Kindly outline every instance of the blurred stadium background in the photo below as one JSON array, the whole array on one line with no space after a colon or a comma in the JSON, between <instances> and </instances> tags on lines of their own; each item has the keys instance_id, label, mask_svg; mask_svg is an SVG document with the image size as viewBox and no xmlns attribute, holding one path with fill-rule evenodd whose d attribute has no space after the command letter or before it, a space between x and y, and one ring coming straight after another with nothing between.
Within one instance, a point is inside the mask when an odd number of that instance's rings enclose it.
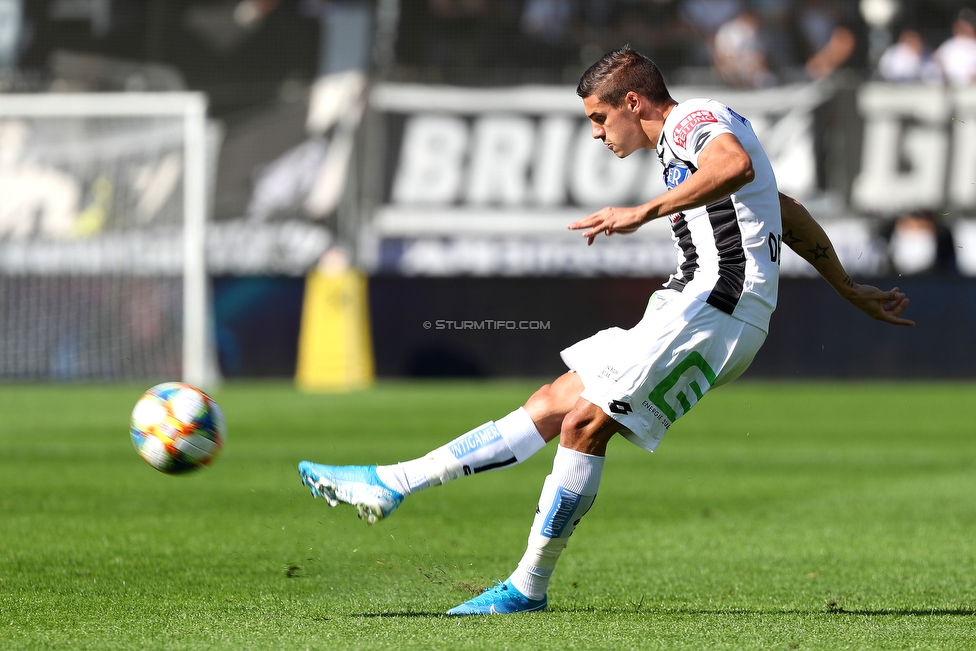
<instances>
[{"instance_id":1,"label":"blurred stadium background","mask_svg":"<svg viewBox=\"0 0 976 651\"><path fill-rule=\"evenodd\" d=\"M752 120L772 157L782 189L805 202L826 227L850 273L858 280L908 290L917 329L894 329L867 321L847 306L795 256L784 257L781 298L770 338L748 375L752 377L972 378L976 356L976 16L959 0L0 0L0 379L7 381L242 378L302 376L319 356L351 354L353 386L357 377L548 376L562 371L558 350L603 327L636 323L648 297L674 267L674 253L664 224L586 247L564 225L602 205L634 203L663 189L655 158L648 151L621 162L593 143L574 88L580 73L604 52L628 42L657 60L678 100L706 94L725 101ZM187 375L185 277L196 255L181 238L190 213L199 209L208 223L199 251L205 271L202 369ZM192 136L196 109L204 115L199 138ZM315 317L312 301L334 302ZM202 182L202 200L186 190ZM189 101L171 110L167 97ZM103 99L91 113L78 107Z\"/></svg>"}]
</instances>

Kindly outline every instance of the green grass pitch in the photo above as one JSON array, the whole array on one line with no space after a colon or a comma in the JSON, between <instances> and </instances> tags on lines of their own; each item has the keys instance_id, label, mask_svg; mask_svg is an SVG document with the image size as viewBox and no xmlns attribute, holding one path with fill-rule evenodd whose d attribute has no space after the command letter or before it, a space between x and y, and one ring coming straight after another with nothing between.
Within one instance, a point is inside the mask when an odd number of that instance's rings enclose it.
<instances>
[{"instance_id":1,"label":"green grass pitch","mask_svg":"<svg viewBox=\"0 0 976 651\"><path fill-rule=\"evenodd\" d=\"M965 383L739 383L714 392L673 428L654 455L618 439L611 443L599 498L573 537L550 586L550 612L510 617L448 618L440 614L511 571L521 555L541 485L554 455L553 445L519 467L461 480L411 496L393 517L368 528L348 506L331 510L301 485L294 465L303 458L334 463L387 463L420 455L488 419L499 417L524 401L536 384L523 382L385 382L368 391L338 395L303 395L284 384L230 384L213 394L228 416L229 444L213 466L191 476L162 476L137 457L127 434L129 412L145 386L0 386L0 649L976 649L976 385Z\"/></svg>"}]
</instances>

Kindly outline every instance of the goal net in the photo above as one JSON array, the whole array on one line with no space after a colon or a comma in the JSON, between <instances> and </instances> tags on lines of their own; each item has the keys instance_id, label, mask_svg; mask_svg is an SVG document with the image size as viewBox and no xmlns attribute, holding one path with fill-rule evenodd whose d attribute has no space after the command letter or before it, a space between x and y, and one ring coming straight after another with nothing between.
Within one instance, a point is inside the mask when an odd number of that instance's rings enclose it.
<instances>
[{"instance_id":1,"label":"goal net","mask_svg":"<svg viewBox=\"0 0 976 651\"><path fill-rule=\"evenodd\" d=\"M146 380L179 378L199 386L213 385L219 379L208 325L209 297L205 255L209 165L205 97L196 93L126 94L68 94L0 95L0 380Z\"/></svg>"}]
</instances>

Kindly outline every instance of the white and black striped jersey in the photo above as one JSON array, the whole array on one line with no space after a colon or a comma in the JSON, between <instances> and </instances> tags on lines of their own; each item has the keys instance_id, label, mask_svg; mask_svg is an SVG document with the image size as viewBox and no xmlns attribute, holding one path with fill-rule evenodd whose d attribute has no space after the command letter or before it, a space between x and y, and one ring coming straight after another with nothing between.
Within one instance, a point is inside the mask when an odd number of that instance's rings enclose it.
<instances>
[{"instance_id":1,"label":"white and black striped jersey","mask_svg":"<svg viewBox=\"0 0 976 651\"><path fill-rule=\"evenodd\" d=\"M751 157L756 178L729 197L704 206L670 216L672 238L679 253L679 266L665 286L694 296L733 316L767 331L769 320L777 301L780 251L782 226L778 191L772 167L748 120L716 100L692 99L676 105L666 118L657 147L658 156L664 166L664 181L670 190L697 171L699 153L719 134L732 133Z\"/></svg>"}]
</instances>

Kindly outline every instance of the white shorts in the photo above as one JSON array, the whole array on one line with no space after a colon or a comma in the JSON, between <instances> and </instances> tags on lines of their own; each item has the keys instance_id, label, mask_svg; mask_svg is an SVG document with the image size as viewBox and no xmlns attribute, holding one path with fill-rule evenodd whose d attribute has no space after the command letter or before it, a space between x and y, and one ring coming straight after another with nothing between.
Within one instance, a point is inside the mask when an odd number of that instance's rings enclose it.
<instances>
[{"instance_id":1,"label":"white shorts","mask_svg":"<svg viewBox=\"0 0 976 651\"><path fill-rule=\"evenodd\" d=\"M652 295L642 320L631 329L612 328L602 331L563 350L560 355L570 369L578 373L584 387L581 397L594 404L626 428L620 433L632 442L650 452L655 449L672 423L690 410L708 390L734 380L747 369L767 336L761 329L731 316L697 299L685 296L675 290L661 290Z\"/></svg>"}]
</instances>

